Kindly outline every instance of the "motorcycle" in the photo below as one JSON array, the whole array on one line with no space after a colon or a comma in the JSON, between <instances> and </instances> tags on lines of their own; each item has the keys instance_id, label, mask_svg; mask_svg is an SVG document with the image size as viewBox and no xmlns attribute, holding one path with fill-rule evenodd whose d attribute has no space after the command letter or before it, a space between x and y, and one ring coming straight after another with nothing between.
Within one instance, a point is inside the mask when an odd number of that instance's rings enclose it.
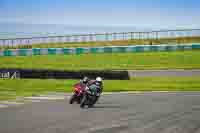
<instances>
[{"instance_id":1,"label":"motorcycle","mask_svg":"<svg viewBox=\"0 0 200 133\"><path fill-rule=\"evenodd\" d=\"M70 104L72 104L76 101L79 105L80 104L83 97L84 89L82 89L83 85L82 87L80 83L78 83L74 85L74 92L69 101ZM87 85L83 86L86 87L86 86Z\"/></svg>"},{"instance_id":2,"label":"motorcycle","mask_svg":"<svg viewBox=\"0 0 200 133\"><path fill-rule=\"evenodd\" d=\"M85 92L83 94L82 101L81 99L80 107L83 108L86 106L84 105L88 105L89 108L93 107L97 100L97 99L100 95L101 94L96 91L98 90L93 90L91 89L87 86L86 85Z\"/></svg>"}]
</instances>

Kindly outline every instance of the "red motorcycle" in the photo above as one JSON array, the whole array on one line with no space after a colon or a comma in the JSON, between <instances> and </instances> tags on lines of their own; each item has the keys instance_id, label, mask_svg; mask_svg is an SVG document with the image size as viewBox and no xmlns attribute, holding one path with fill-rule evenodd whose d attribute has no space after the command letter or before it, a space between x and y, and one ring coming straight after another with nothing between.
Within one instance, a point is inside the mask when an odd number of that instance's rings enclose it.
<instances>
[{"instance_id":1,"label":"red motorcycle","mask_svg":"<svg viewBox=\"0 0 200 133\"><path fill-rule=\"evenodd\" d=\"M86 87L86 85L82 85L79 83L78 83L74 85L74 92L69 101L70 104L73 104L75 100L78 104L80 104L83 97L83 94Z\"/></svg>"}]
</instances>

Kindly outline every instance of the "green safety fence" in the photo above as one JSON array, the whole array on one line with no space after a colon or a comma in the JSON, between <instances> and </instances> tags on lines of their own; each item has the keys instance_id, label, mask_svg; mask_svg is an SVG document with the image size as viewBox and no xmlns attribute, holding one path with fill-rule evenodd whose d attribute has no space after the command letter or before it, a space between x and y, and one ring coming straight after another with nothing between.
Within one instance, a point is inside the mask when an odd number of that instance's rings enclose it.
<instances>
[{"instance_id":1,"label":"green safety fence","mask_svg":"<svg viewBox=\"0 0 200 133\"><path fill-rule=\"evenodd\" d=\"M12 49L0 50L0 56L19 56L38 55L50 55L63 54L67 55L72 54L76 54L95 53L117 53L136 52L146 52L167 51L186 50L191 50L200 49L200 44L178 44L176 45L143 45L125 46L118 46L102 47L84 48L42 48L24 49Z\"/></svg>"}]
</instances>

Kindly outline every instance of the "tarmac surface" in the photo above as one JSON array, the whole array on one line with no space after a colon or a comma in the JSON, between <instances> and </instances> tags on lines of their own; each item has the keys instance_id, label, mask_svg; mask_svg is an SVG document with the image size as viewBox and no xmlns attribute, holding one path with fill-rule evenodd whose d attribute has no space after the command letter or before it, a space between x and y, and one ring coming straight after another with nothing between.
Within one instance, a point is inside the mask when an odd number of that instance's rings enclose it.
<instances>
[{"instance_id":1,"label":"tarmac surface","mask_svg":"<svg viewBox=\"0 0 200 133\"><path fill-rule=\"evenodd\" d=\"M178 77L176 76L180 77L189 76L195 77L196 76L200 76L200 71L199 69L193 70L176 69L178 70L174 69L174 70L172 69L170 70L130 70L128 71L129 77L157 77L155 76L162 77Z\"/></svg>"},{"instance_id":2,"label":"tarmac surface","mask_svg":"<svg viewBox=\"0 0 200 133\"><path fill-rule=\"evenodd\" d=\"M0 110L0 133L200 133L200 93L194 92L181 93L171 92L165 93L155 92L148 92L150 93L127 94L120 93L103 95L95 106L94 108L89 108L81 109L77 104L69 105L69 96L66 96L65 99L54 99L48 100L47 98L39 99L35 98L33 102L29 102L24 104L16 104L15 106L3 107L2 103Z\"/></svg>"}]
</instances>

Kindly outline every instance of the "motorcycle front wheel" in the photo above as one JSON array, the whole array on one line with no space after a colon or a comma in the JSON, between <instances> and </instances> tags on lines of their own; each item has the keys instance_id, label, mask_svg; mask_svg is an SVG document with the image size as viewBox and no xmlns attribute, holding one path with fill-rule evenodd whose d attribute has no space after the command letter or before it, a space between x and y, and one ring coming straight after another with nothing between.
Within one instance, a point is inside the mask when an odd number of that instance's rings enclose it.
<instances>
[{"instance_id":1,"label":"motorcycle front wheel","mask_svg":"<svg viewBox=\"0 0 200 133\"><path fill-rule=\"evenodd\" d=\"M73 94L70 99L69 102L70 104L74 104L73 103L76 97L76 94Z\"/></svg>"},{"instance_id":2,"label":"motorcycle front wheel","mask_svg":"<svg viewBox=\"0 0 200 133\"><path fill-rule=\"evenodd\" d=\"M81 101L80 106L82 108L86 107L85 106L86 100L87 100L87 96L85 95L84 95Z\"/></svg>"}]
</instances>

